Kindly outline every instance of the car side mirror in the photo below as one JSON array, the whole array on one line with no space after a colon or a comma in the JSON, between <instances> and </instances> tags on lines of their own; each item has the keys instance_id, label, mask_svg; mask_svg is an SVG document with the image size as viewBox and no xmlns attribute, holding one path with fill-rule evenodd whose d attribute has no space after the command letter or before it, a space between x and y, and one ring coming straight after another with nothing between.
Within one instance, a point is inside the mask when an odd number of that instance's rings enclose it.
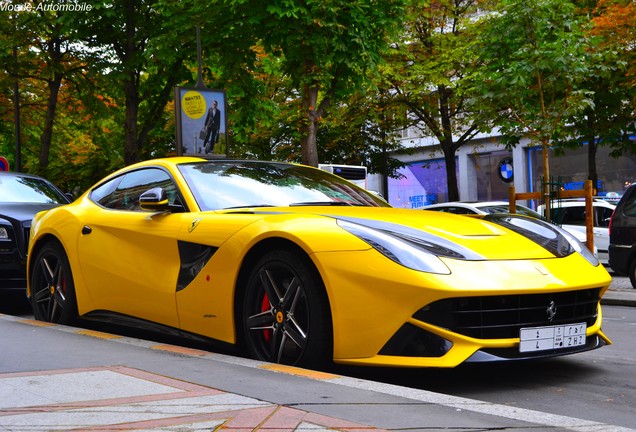
<instances>
[{"instance_id":1,"label":"car side mirror","mask_svg":"<svg viewBox=\"0 0 636 432\"><path fill-rule=\"evenodd\" d=\"M168 198L164 188L157 187L146 191L141 194L139 198L139 204L142 210L161 211L168 210L170 206Z\"/></svg>"}]
</instances>

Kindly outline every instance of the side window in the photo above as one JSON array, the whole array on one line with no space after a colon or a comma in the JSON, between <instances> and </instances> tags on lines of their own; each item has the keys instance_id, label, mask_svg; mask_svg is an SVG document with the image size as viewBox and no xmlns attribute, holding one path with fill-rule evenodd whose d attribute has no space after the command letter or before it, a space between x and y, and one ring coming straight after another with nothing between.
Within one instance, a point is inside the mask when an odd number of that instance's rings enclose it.
<instances>
[{"instance_id":1,"label":"side window","mask_svg":"<svg viewBox=\"0 0 636 432\"><path fill-rule=\"evenodd\" d=\"M609 224L613 211L612 209L604 207L597 207L596 210L596 215L597 219L596 224L599 227L605 227L605 228L609 227Z\"/></svg>"},{"instance_id":2,"label":"side window","mask_svg":"<svg viewBox=\"0 0 636 432\"><path fill-rule=\"evenodd\" d=\"M569 207L563 208L563 215L561 221L562 224L577 225L585 225L585 207L579 206L574 207Z\"/></svg>"},{"instance_id":3,"label":"side window","mask_svg":"<svg viewBox=\"0 0 636 432\"><path fill-rule=\"evenodd\" d=\"M635 217L636 215L636 195L632 190L630 195L623 205L623 211L622 209L623 214L629 217Z\"/></svg>"},{"instance_id":4,"label":"side window","mask_svg":"<svg viewBox=\"0 0 636 432\"><path fill-rule=\"evenodd\" d=\"M148 168L131 172L104 185L94 190L91 194L91 199L103 206L110 209L118 210L141 211L139 204L139 198L142 193L150 189L157 187L161 187L165 190L171 204L173 204L177 198L177 191L176 186L168 174L162 170L155 168Z\"/></svg>"}]
</instances>

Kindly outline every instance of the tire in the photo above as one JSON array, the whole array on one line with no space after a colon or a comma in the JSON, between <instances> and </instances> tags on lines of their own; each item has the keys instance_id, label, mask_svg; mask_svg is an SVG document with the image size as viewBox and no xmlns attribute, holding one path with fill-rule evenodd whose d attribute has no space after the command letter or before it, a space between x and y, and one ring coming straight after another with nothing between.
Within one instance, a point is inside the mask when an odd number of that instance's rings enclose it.
<instances>
[{"instance_id":1,"label":"tire","mask_svg":"<svg viewBox=\"0 0 636 432\"><path fill-rule=\"evenodd\" d=\"M63 248L58 242L48 242L38 252L31 268L30 283L31 303L35 319L48 322L68 325L73 323L78 316L76 299L73 279L69 261Z\"/></svg>"},{"instance_id":2,"label":"tire","mask_svg":"<svg viewBox=\"0 0 636 432\"><path fill-rule=\"evenodd\" d=\"M631 284L633 288L636 288L636 258L632 258L632 259L629 264L629 268L628 273Z\"/></svg>"},{"instance_id":3,"label":"tire","mask_svg":"<svg viewBox=\"0 0 636 432\"><path fill-rule=\"evenodd\" d=\"M332 341L331 320L326 293L321 278L312 263L300 253L282 249L269 252L258 260L249 277L243 303L242 313L243 341L250 357L263 361L314 368L330 367L332 360Z\"/></svg>"}]
</instances>

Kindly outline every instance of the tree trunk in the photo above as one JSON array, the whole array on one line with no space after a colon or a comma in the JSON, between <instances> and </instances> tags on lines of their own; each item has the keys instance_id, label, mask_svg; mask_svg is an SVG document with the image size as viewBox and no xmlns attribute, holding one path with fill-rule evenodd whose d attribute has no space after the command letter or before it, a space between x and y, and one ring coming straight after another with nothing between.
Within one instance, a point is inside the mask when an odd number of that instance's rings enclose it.
<instances>
[{"instance_id":1,"label":"tree trunk","mask_svg":"<svg viewBox=\"0 0 636 432\"><path fill-rule=\"evenodd\" d=\"M594 125L596 121L595 117L592 115L587 115L588 122L587 129L589 132L587 139L588 143L588 179L592 181L592 188L595 189L597 188L598 176L596 165L596 157L598 145L596 139L594 132Z\"/></svg>"},{"instance_id":2,"label":"tree trunk","mask_svg":"<svg viewBox=\"0 0 636 432\"><path fill-rule=\"evenodd\" d=\"M544 188L543 193L544 195L543 200L545 211L544 215L547 220L551 220L550 183L549 155L549 143L547 139L543 139L542 144L543 169L544 179Z\"/></svg>"},{"instance_id":3,"label":"tree trunk","mask_svg":"<svg viewBox=\"0 0 636 432\"><path fill-rule=\"evenodd\" d=\"M42 134L40 138L39 167L39 171L42 175L46 175L46 171L48 167L51 144L52 140L54 123L58 97L62 79L62 74L55 72L53 80L48 81L48 97L47 108L44 126Z\"/></svg>"},{"instance_id":4,"label":"tree trunk","mask_svg":"<svg viewBox=\"0 0 636 432\"><path fill-rule=\"evenodd\" d=\"M45 176L49 163L50 150L52 141L53 131L59 92L64 74L58 71L62 63L61 40L58 36L52 35L47 42L47 53L50 59L49 67L53 68L53 75L51 79L47 80L48 92L47 108L43 130L40 139L39 165L38 169L41 174Z\"/></svg>"},{"instance_id":5,"label":"tree trunk","mask_svg":"<svg viewBox=\"0 0 636 432\"><path fill-rule=\"evenodd\" d=\"M139 151L137 139L137 127L139 100L133 72L131 72L128 79L125 83L125 110L124 133L124 161L126 165L128 165L139 161Z\"/></svg>"},{"instance_id":6,"label":"tree trunk","mask_svg":"<svg viewBox=\"0 0 636 432\"><path fill-rule=\"evenodd\" d=\"M135 8L136 2L130 1L125 3L126 22L125 24L126 40L125 51L119 56L122 61L129 69L124 83L125 103L124 138L124 163L128 165L139 161L139 151L137 137L137 125L139 106L138 82L139 74L136 70L135 59L141 54L136 45L136 19Z\"/></svg>"},{"instance_id":7,"label":"tree trunk","mask_svg":"<svg viewBox=\"0 0 636 432\"><path fill-rule=\"evenodd\" d=\"M446 175L447 183L448 201L459 201L459 194L456 170L456 163L455 154L458 148L454 142L452 126L450 100L453 91L444 85L438 86L439 104L439 109L441 132L440 142L443 153L446 166Z\"/></svg>"},{"instance_id":8,"label":"tree trunk","mask_svg":"<svg viewBox=\"0 0 636 432\"><path fill-rule=\"evenodd\" d=\"M302 106L305 116L302 127L301 154L303 164L316 167L318 166L317 142L318 122L319 116L317 110L318 88L306 86L303 91Z\"/></svg>"},{"instance_id":9,"label":"tree trunk","mask_svg":"<svg viewBox=\"0 0 636 432\"><path fill-rule=\"evenodd\" d=\"M452 144L446 144L441 148L443 148L444 158L446 166L446 177L447 183L448 201L459 201L459 194L456 170L456 161L455 157L456 149Z\"/></svg>"}]
</instances>

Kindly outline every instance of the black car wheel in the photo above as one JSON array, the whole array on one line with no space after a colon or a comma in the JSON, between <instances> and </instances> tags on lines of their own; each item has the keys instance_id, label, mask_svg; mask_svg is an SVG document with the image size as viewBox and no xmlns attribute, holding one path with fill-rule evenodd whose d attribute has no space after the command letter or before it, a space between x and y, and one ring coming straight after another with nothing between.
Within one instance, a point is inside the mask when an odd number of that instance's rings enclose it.
<instances>
[{"instance_id":1,"label":"black car wheel","mask_svg":"<svg viewBox=\"0 0 636 432\"><path fill-rule=\"evenodd\" d=\"M243 328L246 347L252 357L269 362L310 367L325 367L332 358L331 342L332 338L329 309L323 284L316 270L310 262L300 254L285 250L277 250L268 253L258 261L249 278L243 305Z\"/></svg>"},{"instance_id":2,"label":"black car wheel","mask_svg":"<svg viewBox=\"0 0 636 432\"><path fill-rule=\"evenodd\" d=\"M70 265L67 257L61 245L55 242L49 242L38 251L31 270L30 284L31 300L34 316L37 320L63 324L71 324L77 316L77 309L74 285Z\"/></svg>"}]
</instances>

